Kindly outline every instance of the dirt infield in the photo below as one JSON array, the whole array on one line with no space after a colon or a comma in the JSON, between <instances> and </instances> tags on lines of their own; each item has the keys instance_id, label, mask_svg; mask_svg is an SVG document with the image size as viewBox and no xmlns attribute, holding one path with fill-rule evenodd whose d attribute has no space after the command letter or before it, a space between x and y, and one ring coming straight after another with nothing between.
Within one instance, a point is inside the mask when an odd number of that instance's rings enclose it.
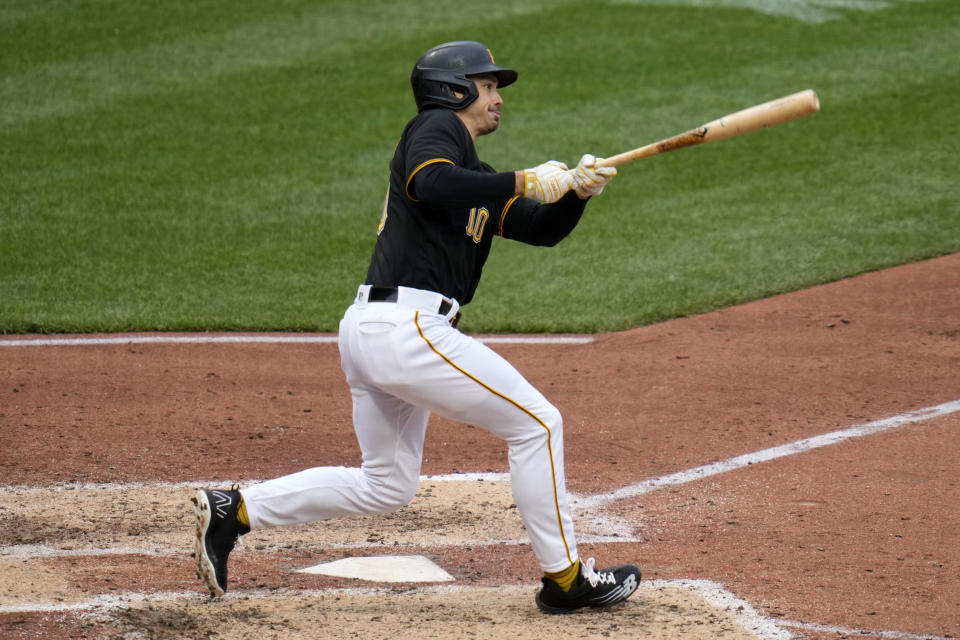
<instances>
[{"instance_id":1,"label":"dirt infield","mask_svg":"<svg viewBox=\"0 0 960 640\"><path fill-rule=\"evenodd\" d=\"M634 560L644 571L643 589L622 607L554 619L539 615L532 601L539 573L510 496L504 445L480 429L433 418L428 431L421 489L411 506L383 518L343 520L250 535L231 563L231 591L223 601L209 602L191 570L189 495L198 484L254 481L312 466L360 462L351 427L349 398L334 343L154 343L30 345L30 337L0 337L0 637L22 638L394 637L411 631L422 637L540 638L560 634L582 637L733 638L960 637L960 467L957 463L960 401L960 253L673 322L598 337L588 344L493 344L559 407L565 418L568 486L576 495L581 552L603 563ZM452 583L379 583L295 571L348 556L424 555L453 576ZM856 425L872 425L875 434L850 430Z\"/></svg>"}]
</instances>

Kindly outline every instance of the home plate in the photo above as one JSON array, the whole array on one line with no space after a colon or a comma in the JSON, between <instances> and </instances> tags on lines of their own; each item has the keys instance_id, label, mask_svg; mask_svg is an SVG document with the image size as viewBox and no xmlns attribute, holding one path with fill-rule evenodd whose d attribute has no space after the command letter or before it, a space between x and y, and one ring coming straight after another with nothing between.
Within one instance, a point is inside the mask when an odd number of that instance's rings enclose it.
<instances>
[{"instance_id":1,"label":"home plate","mask_svg":"<svg viewBox=\"0 0 960 640\"><path fill-rule=\"evenodd\" d=\"M384 582L445 582L454 580L453 576L424 556L392 556L350 557L297 570L297 572Z\"/></svg>"}]
</instances>

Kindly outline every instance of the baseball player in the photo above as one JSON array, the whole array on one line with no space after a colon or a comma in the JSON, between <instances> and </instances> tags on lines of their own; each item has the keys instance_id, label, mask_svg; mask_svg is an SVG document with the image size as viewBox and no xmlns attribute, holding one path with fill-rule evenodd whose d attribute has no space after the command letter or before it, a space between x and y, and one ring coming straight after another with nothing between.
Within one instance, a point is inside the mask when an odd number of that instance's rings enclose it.
<instances>
[{"instance_id":1,"label":"baseball player","mask_svg":"<svg viewBox=\"0 0 960 640\"><path fill-rule=\"evenodd\" d=\"M339 325L339 345L343 370L352 392L354 429L363 455L361 468L316 467L239 490L199 490L195 498L197 573L215 597L227 589L227 559L238 537L252 529L295 524L336 517L396 511L412 500L418 488L425 431L430 413L487 429L507 442L512 491L544 575L535 603L543 612L560 613L587 606L607 606L625 600L637 587L641 571L630 564L595 570L593 558L581 561L565 489L562 420L558 410L502 357L456 328L461 308L472 300L495 235L534 245L554 246L575 228L590 197L600 194L617 169L596 166L596 158L585 154L574 170L555 160L521 171L497 172L478 158L474 143L478 137L496 131L502 116L500 90L517 80L516 71L496 65L488 48L479 42L457 41L430 48L417 62L410 78L418 113L405 127L390 164L389 187L366 279Z\"/></svg>"}]
</instances>

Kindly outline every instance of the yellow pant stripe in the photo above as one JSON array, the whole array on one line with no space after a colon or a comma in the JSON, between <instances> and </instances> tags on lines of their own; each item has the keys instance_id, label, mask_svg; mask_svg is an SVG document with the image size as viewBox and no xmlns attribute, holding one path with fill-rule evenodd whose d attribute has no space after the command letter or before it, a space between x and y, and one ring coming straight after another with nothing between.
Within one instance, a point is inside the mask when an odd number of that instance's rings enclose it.
<instances>
[{"instance_id":1,"label":"yellow pant stripe","mask_svg":"<svg viewBox=\"0 0 960 640\"><path fill-rule=\"evenodd\" d=\"M415 314L415 322L420 336L433 352L458 371L493 394L508 402L532 418L546 431L547 437L548 452L550 457L550 466L553 485L554 502L560 535L564 545L566 554L571 565L574 563L565 535L561 516L552 448L550 428L537 416L519 403L494 389L457 365L449 358L437 349L424 334L419 322L419 310Z\"/></svg>"}]
</instances>

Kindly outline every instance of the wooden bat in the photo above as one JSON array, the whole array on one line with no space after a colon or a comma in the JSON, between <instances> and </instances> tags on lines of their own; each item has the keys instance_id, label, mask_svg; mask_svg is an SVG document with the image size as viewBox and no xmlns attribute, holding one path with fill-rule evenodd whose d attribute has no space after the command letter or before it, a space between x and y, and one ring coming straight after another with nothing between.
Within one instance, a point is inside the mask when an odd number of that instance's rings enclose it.
<instances>
[{"instance_id":1,"label":"wooden bat","mask_svg":"<svg viewBox=\"0 0 960 640\"><path fill-rule=\"evenodd\" d=\"M726 139L790 121L820 111L819 98L812 89L803 91L757 105L728 115L681 134L600 160L598 166L617 166L654 155L693 145Z\"/></svg>"}]
</instances>

